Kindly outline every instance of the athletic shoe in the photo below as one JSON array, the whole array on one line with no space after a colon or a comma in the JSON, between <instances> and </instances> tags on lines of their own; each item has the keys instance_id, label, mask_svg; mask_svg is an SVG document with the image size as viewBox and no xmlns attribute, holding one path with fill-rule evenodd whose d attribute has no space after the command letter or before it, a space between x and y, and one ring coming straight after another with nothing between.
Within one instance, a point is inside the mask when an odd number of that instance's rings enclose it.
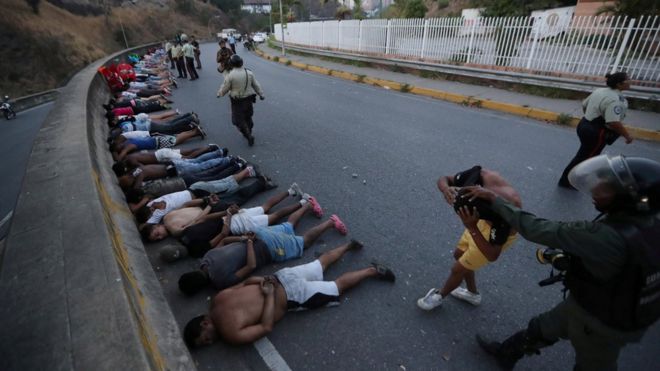
<instances>
[{"instance_id":1,"label":"athletic shoe","mask_svg":"<svg viewBox=\"0 0 660 371\"><path fill-rule=\"evenodd\" d=\"M348 233L347 227L346 226L336 214L333 214L330 218L334 225L334 227L340 234L345 235Z\"/></svg>"},{"instance_id":2,"label":"athletic shoe","mask_svg":"<svg viewBox=\"0 0 660 371\"><path fill-rule=\"evenodd\" d=\"M213 152L220 150L220 149L219 145L215 144L208 144L209 149ZM226 155L222 156L225 157L226 157Z\"/></svg>"},{"instance_id":3,"label":"athletic shoe","mask_svg":"<svg viewBox=\"0 0 660 371\"><path fill-rule=\"evenodd\" d=\"M255 177L257 173L253 166L247 166L246 168L248 172L250 178L251 177Z\"/></svg>"},{"instance_id":4,"label":"athletic shoe","mask_svg":"<svg viewBox=\"0 0 660 371\"><path fill-rule=\"evenodd\" d=\"M289 195L294 197L297 196L302 196L303 194L303 192L299 185L295 182L291 184L288 190Z\"/></svg>"},{"instance_id":5,"label":"athletic shoe","mask_svg":"<svg viewBox=\"0 0 660 371\"><path fill-rule=\"evenodd\" d=\"M199 134L203 140L204 139L205 139L207 135L206 133L199 124L195 124L196 129L198 130Z\"/></svg>"},{"instance_id":6,"label":"athletic shoe","mask_svg":"<svg viewBox=\"0 0 660 371\"><path fill-rule=\"evenodd\" d=\"M428 292L423 298L418 299L417 304L419 308L429 311L442 304L442 295L438 294L436 289L432 287Z\"/></svg>"},{"instance_id":7,"label":"athletic shoe","mask_svg":"<svg viewBox=\"0 0 660 371\"><path fill-rule=\"evenodd\" d=\"M312 196L307 193L302 193L301 198L304 200L309 201L309 200Z\"/></svg>"},{"instance_id":8,"label":"athletic shoe","mask_svg":"<svg viewBox=\"0 0 660 371\"><path fill-rule=\"evenodd\" d=\"M391 269L384 265L374 262L370 263L376 270L378 274L378 278L385 281L391 282L395 282L396 278L395 274L394 273Z\"/></svg>"},{"instance_id":9,"label":"athletic shoe","mask_svg":"<svg viewBox=\"0 0 660 371\"><path fill-rule=\"evenodd\" d=\"M239 156L236 156L234 159L234 160L239 167L239 169L242 169L246 167L247 165L247 161L243 158Z\"/></svg>"},{"instance_id":10,"label":"athletic shoe","mask_svg":"<svg viewBox=\"0 0 660 371\"><path fill-rule=\"evenodd\" d=\"M473 293L466 289L462 287L458 287L450 293L454 297L461 300L465 301L475 306L479 306L481 302L481 295Z\"/></svg>"},{"instance_id":11,"label":"athletic shoe","mask_svg":"<svg viewBox=\"0 0 660 371\"><path fill-rule=\"evenodd\" d=\"M222 157L227 157L229 153L229 149L227 147L223 147L222 150L222 155L223 153Z\"/></svg>"},{"instance_id":12,"label":"athletic shoe","mask_svg":"<svg viewBox=\"0 0 660 371\"><path fill-rule=\"evenodd\" d=\"M351 239L349 243L349 249L354 250L358 250L363 248L363 244L360 242L354 239Z\"/></svg>"},{"instance_id":13,"label":"athletic shoe","mask_svg":"<svg viewBox=\"0 0 660 371\"><path fill-rule=\"evenodd\" d=\"M319 203L318 202L314 197L310 196L306 201L310 203L313 212L317 218L321 218L323 215L323 210ZM341 234L346 234L345 232Z\"/></svg>"},{"instance_id":14,"label":"athletic shoe","mask_svg":"<svg viewBox=\"0 0 660 371\"><path fill-rule=\"evenodd\" d=\"M266 191L272 189L276 188L279 186L277 184L272 181L272 179L265 175L263 175L259 176L263 179L264 183L264 188Z\"/></svg>"}]
</instances>

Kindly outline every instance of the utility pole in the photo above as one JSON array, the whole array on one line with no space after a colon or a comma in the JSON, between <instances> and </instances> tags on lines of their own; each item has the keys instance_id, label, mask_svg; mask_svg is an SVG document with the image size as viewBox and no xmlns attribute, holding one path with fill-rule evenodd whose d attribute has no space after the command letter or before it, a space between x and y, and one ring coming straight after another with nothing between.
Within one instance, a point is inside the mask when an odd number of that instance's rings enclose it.
<instances>
[{"instance_id":1,"label":"utility pole","mask_svg":"<svg viewBox=\"0 0 660 371\"><path fill-rule=\"evenodd\" d=\"M282 41L281 39L282 55L286 57L285 45L284 24L283 19L282 0L279 0L280 18L281 29L281 33Z\"/></svg>"},{"instance_id":2,"label":"utility pole","mask_svg":"<svg viewBox=\"0 0 660 371\"><path fill-rule=\"evenodd\" d=\"M273 32L272 21L272 0L270 0L269 18L269 33L271 33Z\"/></svg>"},{"instance_id":3,"label":"utility pole","mask_svg":"<svg viewBox=\"0 0 660 371\"><path fill-rule=\"evenodd\" d=\"M126 50L127 49L129 48L125 32L123 25L123 23L121 19L121 17L118 13L118 17L120 24L121 29L125 43Z\"/></svg>"}]
</instances>

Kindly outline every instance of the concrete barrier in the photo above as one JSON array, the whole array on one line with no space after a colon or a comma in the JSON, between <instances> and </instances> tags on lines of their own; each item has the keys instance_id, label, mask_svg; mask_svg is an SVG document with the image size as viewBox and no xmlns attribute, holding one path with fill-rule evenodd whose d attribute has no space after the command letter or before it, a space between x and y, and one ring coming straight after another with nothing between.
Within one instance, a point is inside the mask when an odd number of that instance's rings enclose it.
<instances>
[{"instance_id":1,"label":"concrete barrier","mask_svg":"<svg viewBox=\"0 0 660 371\"><path fill-rule=\"evenodd\" d=\"M54 89L29 95L10 100L12 104L13 108L15 112L19 112L45 103L53 101L57 99L59 95L59 89Z\"/></svg>"},{"instance_id":2,"label":"concrete barrier","mask_svg":"<svg viewBox=\"0 0 660 371\"><path fill-rule=\"evenodd\" d=\"M118 53L94 63L75 75L61 91L60 98L44 123L35 141L7 241L0 272L0 295L3 299L3 307L0 311L3 335L0 345L0 369L65 369L190 370L196 368L181 338L178 327L147 256L134 221L111 169L112 160L105 139L108 131L101 106L110 96L106 83L96 70L105 63L132 52L141 52L147 45Z\"/></svg>"}]
</instances>

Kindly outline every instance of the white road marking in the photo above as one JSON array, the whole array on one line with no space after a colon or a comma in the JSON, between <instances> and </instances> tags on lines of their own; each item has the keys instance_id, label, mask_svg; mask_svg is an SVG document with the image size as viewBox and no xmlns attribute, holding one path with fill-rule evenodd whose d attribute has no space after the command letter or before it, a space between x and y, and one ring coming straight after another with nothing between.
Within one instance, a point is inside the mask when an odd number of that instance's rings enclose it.
<instances>
[{"instance_id":1,"label":"white road marking","mask_svg":"<svg viewBox=\"0 0 660 371\"><path fill-rule=\"evenodd\" d=\"M1 229L4 225L6 223L10 220L13 214L13 210L12 210L1 220L0 221L0 227Z\"/></svg>"},{"instance_id":2,"label":"white road marking","mask_svg":"<svg viewBox=\"0 0 660 371\"><path fill-rule=\"evenodd\" d=\"M270 370L279 371L291 371L291 369L270 341L265 337L264 337L254 343L254 346Z\"/></svg>"}]
</instances>

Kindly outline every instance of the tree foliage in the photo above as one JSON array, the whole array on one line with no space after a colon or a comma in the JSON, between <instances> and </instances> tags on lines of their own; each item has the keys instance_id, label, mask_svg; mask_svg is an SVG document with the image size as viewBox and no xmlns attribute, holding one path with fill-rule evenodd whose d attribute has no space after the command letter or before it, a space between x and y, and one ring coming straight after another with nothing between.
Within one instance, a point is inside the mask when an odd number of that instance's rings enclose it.
<instances>
[{"instance_id":1,"label":"tree foliage","mask_svg":"<svg viewBox=\"0 0 660 371\"><path fill-rule=\"evenodd\" d=\"M360 19L360 20L365 18L365 14L362 8L362 0L354 0L354 6L352 12L352 18L355 19Z\"/></svg>"},{"instance_id":2,"label":"tree foliage","mask_svg":"<svg viewBox=\"0 0 660 371\"><path fill-rule=\"evenodd\" d=\"M241 4L242 4L242 0L210 0L210 3L218 8L224 12L227 13L233 12L234 13L240 12Z\"/></svg>"},{"instance_id":3,"label":"tree foliage","mask_svg":"<svg viewBox=\"0 0 660 371\"><path fill-rule=\"evenodd\" d=\"M598 12L600 14L610 14L626 16L634 18L644 15L660 15L660 3L656 0L616 0L613 4L607 5L600 8Z\"/></svg>"},{"instance_id":4,"label":"tree foliage","mask_svg":"<svg viewBox=\"0 0 660 371\"><path fill-rule=\"evenodd\" d=\"M424 0L408 0L406 3L403 14L403 18L423 18L428 10L423 1Z\"/></svg>"}]
</instances>

